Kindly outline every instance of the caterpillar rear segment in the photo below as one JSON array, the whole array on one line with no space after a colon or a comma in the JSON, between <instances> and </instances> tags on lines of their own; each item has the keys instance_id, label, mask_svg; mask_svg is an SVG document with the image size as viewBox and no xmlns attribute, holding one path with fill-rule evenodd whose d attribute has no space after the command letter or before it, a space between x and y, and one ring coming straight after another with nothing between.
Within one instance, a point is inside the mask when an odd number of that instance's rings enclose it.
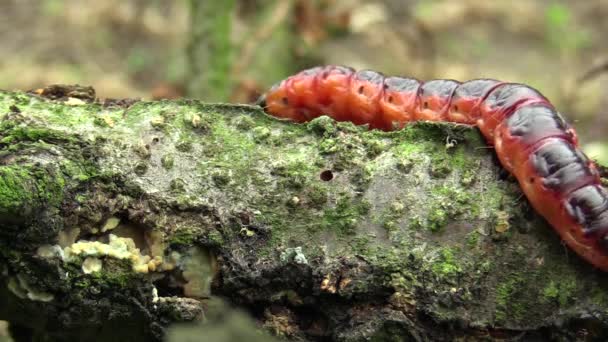
<instances>
[{"instance_id":1,"label":"caterpillar rear segment","mask_svg":"<svg viewBox=\"0 0 608 342\"><path fill-rule=\"evenodd\" d=\"M417 120L454 122L478 126L489 145L494 146L502 165L517 178L523 191L532 205L553 227L570 248L598 268L608 272L608 191L602 187L596 167L579 148L576 133L543 95L529 86L490 79L478 79L462 83L452 80L433 80L425 82L403 77L386 77L380 73L368 70L357 71L343 66L325 66L305 70L278 83L260 98L259 104L271 115L299 122L305 122L321 115L327 115L339 121L347 121L377 129L391 130Z\"/></svg>"}]
</instances>

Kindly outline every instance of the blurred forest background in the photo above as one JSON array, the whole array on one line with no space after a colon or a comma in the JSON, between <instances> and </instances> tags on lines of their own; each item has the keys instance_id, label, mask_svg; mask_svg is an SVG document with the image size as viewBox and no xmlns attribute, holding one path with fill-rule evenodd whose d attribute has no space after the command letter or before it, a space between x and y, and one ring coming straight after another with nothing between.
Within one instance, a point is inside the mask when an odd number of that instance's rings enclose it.
<instances>
[{"instance_id":1,"label":"blurred forest background","mask_svg":"<svg viewBox=\"0 0 608 342\"><path fill-rule=\"evenodd\" d=\"M608 147L605 137L608 130L608 0L567 1L545 0L484 1L474 0L225 0L221 1L171 0L0 0L0 88L25 90L58 83L92 85L99 97L159 99L186 96L210 101L251 102L271 84L303 68L319 64L343 64L358 68L370 68L390 74L413 76L421 79L450 78L461 80L483 77L526 83L542 91L577 128L585 150L591 157L608 164ZM0 321L0 340L6 337Z\"/></svg>"},{"instance_id":2,"label":"blurred forest background","mask_svg":"<svg viewBox=\"0 0 608 342\"><path fill-rule=\"evenodd\" d=\"M539 89L574 123L590 156L608 163L608 153L604 137L608 130L608 116L604 114L608 103L608 19L608 0L516 0L512 1L444 0L226 0L222 1L170 0L6 0L0 2L0 89L30 89L54 83L76 83L94 86L99 97L171 98L185 96L211 101L250 102L271 84L305 67L331 63L348 65L357 68L372 68L389 74L413 76L421 79L450 78L461 80L484 77L527 83Z\"/></svg>"}]
</instances>

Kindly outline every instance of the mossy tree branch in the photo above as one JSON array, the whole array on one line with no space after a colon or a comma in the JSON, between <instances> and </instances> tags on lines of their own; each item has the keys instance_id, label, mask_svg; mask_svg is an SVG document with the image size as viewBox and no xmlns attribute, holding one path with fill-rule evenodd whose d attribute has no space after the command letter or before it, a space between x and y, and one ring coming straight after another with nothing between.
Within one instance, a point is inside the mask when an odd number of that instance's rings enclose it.
<instances>
[{"instance_id":1,"label":"mossy tree branch","mask_svg":"<svg viewBox=\"0 0 608 342\"><path fill-rule=\"evenodd\" d=\"M549 227L530 210L514 180L499 178L500 168L475 129L448 124L417 124L393 133L370 131L323 117L301 126L269 118L254 106L212 105L190 100L151 102L93 103L91 96L59 87L52 99L20 93L0 92L0 317L36 336L60 340L127 338L135 341L161 338L167 324L214 316L208 297L220 296L253 313L259 323L280 336L311 341L326 338L342 341L377 340L449 340L457 336L511 336L573 338L582 334L598 339L606 337L608 305L606 276L569 253Z\"/></svg>"}]
</instances>

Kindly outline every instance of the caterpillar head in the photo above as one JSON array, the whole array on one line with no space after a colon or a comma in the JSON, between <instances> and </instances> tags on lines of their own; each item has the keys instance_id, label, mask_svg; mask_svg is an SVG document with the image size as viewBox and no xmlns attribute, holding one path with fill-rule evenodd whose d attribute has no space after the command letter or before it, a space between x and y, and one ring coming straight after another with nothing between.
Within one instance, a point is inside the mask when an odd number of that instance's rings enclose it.
<instances>
[{"instance_id":1,"label":"caterpillar head","mask_svg":"<svg viewBox=\"0 0 608 342\"><path fill-rule=\"evenodd\" d=\"M267 112L277 117L295 120L297 116L294 108L290 105L286 88L284 84L286 82L281 82L272 86L268 92L260 96L256 102L256 105L260 106Z\"/></svg>"}]
</instances>

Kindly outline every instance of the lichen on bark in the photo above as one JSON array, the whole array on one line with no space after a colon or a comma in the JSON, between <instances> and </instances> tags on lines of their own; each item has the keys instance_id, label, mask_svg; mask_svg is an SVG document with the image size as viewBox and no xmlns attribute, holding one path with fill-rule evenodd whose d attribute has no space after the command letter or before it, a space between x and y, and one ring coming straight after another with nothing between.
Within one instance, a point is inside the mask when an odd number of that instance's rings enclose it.
<instances>
[{"instance_id":1,"label":"lichen on bark","mask_svg":"<svg viewBox=\"0 0 608 342\"><path fill-rule=\"evenodd\" d=\"M324 117L299 125L270 118L255 106L222 104L212 105L192 100L100 103L59 97L53 100L22 93L0 91L0 317L39 336L58 340L128 338L135 340L161 339L169 323L199 320L214 314L208 300L219 296L251 313L261 325L278 336L299 340L450 340L455 336L511 336L573 338L582 334L596 338L605 338L607 308L606 277L567 251L544 221L534 214L513 179L500 176L500 167L476 130L454 124L418 123L396 132L371 131Z\"/></svg>"}]
</instances>

